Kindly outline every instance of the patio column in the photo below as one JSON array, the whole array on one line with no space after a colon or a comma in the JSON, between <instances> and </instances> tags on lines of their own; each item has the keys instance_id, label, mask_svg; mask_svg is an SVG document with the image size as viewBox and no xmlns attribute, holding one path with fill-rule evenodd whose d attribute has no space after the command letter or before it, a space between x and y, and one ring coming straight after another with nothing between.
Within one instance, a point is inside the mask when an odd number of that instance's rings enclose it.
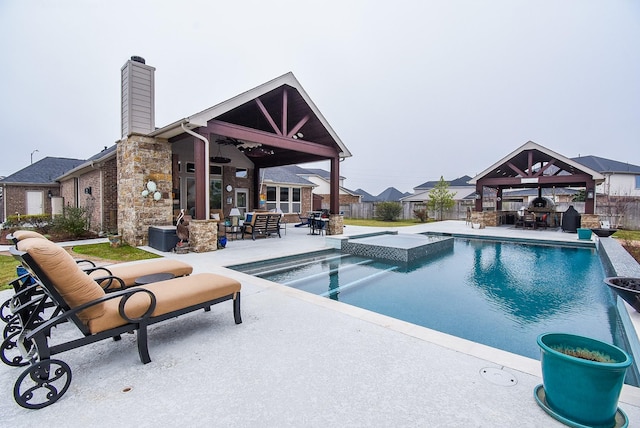
<instances>
[{"instance_id":1,"label":"patio column","mask_svg":"<svg viewBox=\"0 0 640 428\"><path fill-rule=\"evenodd\" d=\"M172 200L171 196L172 184L172 156L171 145L167 140L153 138L132 134L118 142L117 149L117 195L118 217L118 231L122 236L124 242L134 246L148 245L148 227L155 225L172 225ZM157 200L153 198L154 191L147 196L143 198L142 193L149 181L153 181L161 197Z\"/></svg>"}]
</instances>

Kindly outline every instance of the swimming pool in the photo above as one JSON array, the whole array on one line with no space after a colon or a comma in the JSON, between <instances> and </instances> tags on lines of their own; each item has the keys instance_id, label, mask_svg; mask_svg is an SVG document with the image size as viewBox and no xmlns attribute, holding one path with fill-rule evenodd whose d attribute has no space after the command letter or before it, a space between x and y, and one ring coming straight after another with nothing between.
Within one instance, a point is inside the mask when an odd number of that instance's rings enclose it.
<instances>
[{"instance_id":1,"label":"swimming pool","mask_svg":"<svg viewBox=\"0 0 640 428\"><path fill-rule=\"evenodd\" d=\"M273 260L230 268L429 328L539 360L540 354L535 338L542 332L557 331L584 335L625 347L624 331L615 304L615 295L603 284L604 270L595 249L545 246L456 238L452 249L410 264L394 263L334 252Z\"/></svg>"}]
</instances>

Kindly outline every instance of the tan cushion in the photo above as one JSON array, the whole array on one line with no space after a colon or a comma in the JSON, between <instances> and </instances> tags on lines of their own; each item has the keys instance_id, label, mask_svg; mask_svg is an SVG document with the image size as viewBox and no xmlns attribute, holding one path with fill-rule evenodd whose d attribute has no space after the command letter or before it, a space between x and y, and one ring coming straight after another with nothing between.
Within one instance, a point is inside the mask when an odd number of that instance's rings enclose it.
<instances>
[{"instance_id":1,"label":"tan cushion","mask_svg":"<svg viewBox=\"0 0 640 428\"><path fill-rule=\"evenodd\" d=\"M97 283L82 271L67 251L49 240L37 238L27 238L18 242L17 246L19 250L27 252L47 276L57 291L69 306L71 309L83 304L103 297L105 293ZM98 304L79 313L78 317L86 324L91 319L102 316L105 310L104 304Z\"/></svg>"},{"instance_id":2,"label":"tan cushion","mask_svg":"<svg viewBox=\"0 0 640 428\"><path fill-rule=\"evenodd\" d=\"M135 284L135 279L147 275L158 273L171 273L177 277L189 275L193 272L192 266L179 260L167 259L155 259L138 262L131 262L115 264L104 266L107 269L115 276L123 280L126 286L131 286ZM89 274L93 279L108 276L106 271L100 269Z\"/></svg>"},{"instance_id":3,"label":"tan cushion","mask_svg":"<svg viewBox=\"0 0 640 428\"><path fill-rule=\"evenodd\" d=\"M210 273L202 273L194 275L159 282L137 287L149 290L156 296L156 307L152 315L154 317L235 293L241 290L241 284L232 278ZM89 329L93 334L126 324L125 320L120 316L118 311L119 299L112 299L104 303L106 310L102 316L92 319L89 323ZM149 304L149 296L145 293L138 293L127 301L125 308L126 314L131 317L137 317L144 313Z\"/></svg>"},{"instance_id":4,"label":"tan cushion","mask_svg":"<svg viewBox=\"0 0 640 428\"><path fill-rule=\"evenodd\" d=\"M39 233L34 231L28 230L20 230L12 233L13 237L20 241L27 238L35 238L46 239L46 237Z\"/></svg>"}]
</instances>

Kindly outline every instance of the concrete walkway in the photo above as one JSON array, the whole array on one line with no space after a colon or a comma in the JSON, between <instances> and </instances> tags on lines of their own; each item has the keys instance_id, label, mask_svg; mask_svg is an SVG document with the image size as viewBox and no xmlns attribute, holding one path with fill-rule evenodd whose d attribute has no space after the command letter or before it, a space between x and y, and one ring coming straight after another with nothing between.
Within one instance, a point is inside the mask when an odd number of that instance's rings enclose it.
<instances>
[{"instance_id":1,"label":"concrete walkway","mask_svg":"<svg viewBox=\"0 0 640 428\"><path fill-rule=\"evenodd\" d=\"M543 427L563 426L540 409L533 398L534 387L541 383L540 362L441 333L226 269L224 266L337 246L340 237L309 236L307 229L288 226L287 233L280 238L230 241L225 249L209 253L183 255L160 253L193 264L195 272L215 272L238 278L242 283L242 324L234 325L230 301L216 306L208 314L201 311L150 327L149 337L151 364L144 365L139 362L133 334L116 343L108 340L55 356L70 365L74 378L66 395L53 405L35 412L16 406L12 396L13 384L23 369L0 365L0 425L17 427L104 426L145 426L306 427L406 427L425 426L481 427L498 426ZM576 241L576 235L549 230L524 231L505 228L471 229L461 221L398 228L401 234L431 231L554 241ZM640 426L640 389L625 386L620 404L634 426ZM345 235L365 233L377 229L346 226ZM70 336L74 330L62 325L52 334ZM631 319L640 324L639 315L632 310ZM7 299L10 291L0 292L0 300Z\"/></svg>"}]
</instances>

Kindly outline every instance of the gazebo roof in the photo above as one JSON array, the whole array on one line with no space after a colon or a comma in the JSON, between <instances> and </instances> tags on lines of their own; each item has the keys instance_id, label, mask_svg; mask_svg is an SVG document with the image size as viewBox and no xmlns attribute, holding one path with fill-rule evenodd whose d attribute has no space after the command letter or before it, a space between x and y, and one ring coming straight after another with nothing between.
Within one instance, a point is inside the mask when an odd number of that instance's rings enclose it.
<instances>
[{"instance_id":1,"label":"gazebo roof","mask_svg":"<svg viewBox=\"0 0 640 428\"><path fill-rule=\"evenodd\" d=\"M481 184L490 187L522 187L520 188L563 186L584 186L586 178L592 180L596 183L604 181L604 175L579 163L531 141L529 141L470 180L469 183L475 185Z\"/></svg>"}]
</instances>

